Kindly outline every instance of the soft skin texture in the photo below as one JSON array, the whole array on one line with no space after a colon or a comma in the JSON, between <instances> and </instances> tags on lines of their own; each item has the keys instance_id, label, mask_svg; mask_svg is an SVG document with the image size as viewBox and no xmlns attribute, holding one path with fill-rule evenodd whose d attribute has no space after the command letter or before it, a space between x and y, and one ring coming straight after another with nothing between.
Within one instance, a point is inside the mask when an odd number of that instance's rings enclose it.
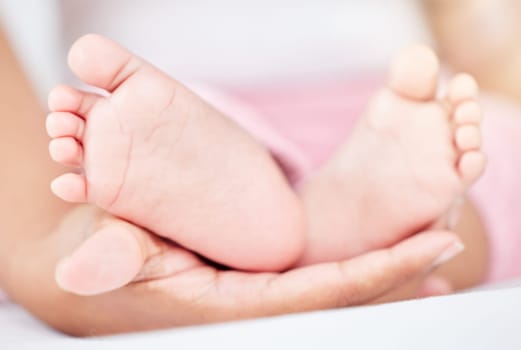
<instances>
[{"instance_id":1,"label":"soft skin texture","mask_svg":"<svg viewBox=\"0 0 521 350\"><path fill-rule=\"evenodd\" d=\"M304 248L304 221L297 198L283 180L275 164L253 140L180 84L110 40L93 34L80 38L72 47L69 54L69 66L81 80L108 91L108 97L83 92L64 86L57 87L49 94L49 106L52 111L47 120L47 129L52 139L49 146L51 157L59 163L80 167L82 174L68 173L52 182L53 191L63 199L78 202L89 201L113 214L151 230L214 261L235 268L264 271L281 270L296 262ZM426 47L414 46L401 52L391 65L388 85L371 101L350 138L318 176L306 184L303 196L311 229L311 235L301 265L346 259L374 249L386 247L438 221L484 169L484 157L479 151L481 141L479 106L475 100L477 85L470 76L458 75L449 84L445 106L435 99L439 64L434 53ZM466 119L458 122L454 116L463 115Z\"/></svg>"},{"instance_id":2,"label":"soft skin texture","mask_svg":"<svg viewBox=\"0 0 521 350\"><path fill-rule=\"evenodd\" d=\"M137 227L107 215L92 207L82 206L70 213L53 233L38 241L26 245L18 252L33 259L17 259L16 274L6 284L8 293L37 316L57 329L70 334L82 336L106 334L208 323L366 304L373 302L396 287L429 271L434 261L445 251L453 251L459 241L453 233L439 231L421 233L389 249L376 251L345 262L316 265L281 273L251 273L232 271L221 271L203 262L191 253L164 241ZM73 266L98 269L101 283L105 283L108 275L120 279L113 267L138 264L141 269L131 283L108 293L86 297L66 293L53 282L54 268L58 259L66 257L69 261L77 259ZM100 260L83 260L78 252L94 240L121 247L119 258L99 256ZM65 285L70 276L66 274L57 277ZM116 228L127 235L112 235ZM113 266L105 265L107 258ZM100 231L101 227L113 229Z\"/></svg>"},{"instance_id":3,"label":"soft skin texture","mask_svg":"<svg viewBox=\"0 0 521 350\"><path fill-rule=\"evenodd\" d=\"M428 271L434 257L458 239L450 233L434 233L417 236L393 250L385 250L339 265L335 264L290 272L277 278L281 283L271 287L268 298L257 300L258 306L249 296L264 289L255 287L267 282L266 278L280 275L239 274L250 284L236 283L233 291L248 301L246 307L230 306L231 293L221 299L202 297L195 304L193 297L201 293L203 286L212 292L217 285L208 282L208 277L193 271L188 276L193 283L181 291L173 289L180 284L169 278L156 278L164 274L153 261L164 261L166 256L181 256L179 267L195 261L189 253L169 245L138 229L141 235L136 236L129 231L129 239L125 238L124 246L129 248L130 255L122 251L122 256L132 256L137 246L159 258L147 260L148 265L139 272L141 283L133 283L106 294L94 297L83 297L64 292L55 281L55 270L60 260L81 249L83 241L90 236L101 214L93 208L83 207L75 209L52 196L47 185L62 169L53 164L46 154L46 139L42 117L44 113L2 33L0 31L0 73L4 79L0 80L0 138L3 142L0 148L0 163L9 165L0 173L2 187L0 203L0 286L8 292L11 298L56 329L76 335L92 335L160 328L186 324L300 311L362 304L371 301L378 295L409 280L418 279ZM205 318L210 307L224 311L210 320ZM203 269L210 275L216 271L209 266ZM122 225L132 231L132 227L118 221L118 229ZM112 289L105 286L96 286L98 291ZM329 278L324 280L324 272L329 272ZM146 255L139 255L138 260L142 261ZM414 293L400 296L412 297ZM310 285L310 279L318 282Z\"/></svg>"},{"instance_id":4,"label":"soft skin texture","mask_svg":"<svg viewBox=\"0 0 521 350\"><path fill-rule=\"evenodd\" d=\"M485 157L481 151L481 110L477 100L477 85L473 78L465 74L456 75L448 84L447 91L441 100L436 98L439 75L439 64L436 56L429 48L422 46L412 46L399 53L391 65L388 80L388 86L381 89L368 104L366 112L361 116L349 137L330 160L302 188L302 197L309 222L309 241L300 265L342 259L393 244L426 227L453 227L457 220L457 203L472 183L479 178L485 166Z\"/></svg>"},{"instance_id":5,"label":"soft skin texture","mask_svg":"<svg viewBox=\"0 0 521 350\"><path fill-rule=\"evenodd\" d=\"M67 201L92 203L117 216L139 225L219 263L239 269L259 271L280 271L293 265L302 254L305 239L303 211L299 201L276 164L265 149L245 132L185 87L154 67L108 39L92 34L78 39L69 51L69 66L82 81L109 92L106 97L59 85L49 93L49 107L52 111L47 120L47 130L53 138L49 145L51 157L59 163L80 168L82 173L66 173L52 182L53 192Z\"/></svg>"}]
</instances>

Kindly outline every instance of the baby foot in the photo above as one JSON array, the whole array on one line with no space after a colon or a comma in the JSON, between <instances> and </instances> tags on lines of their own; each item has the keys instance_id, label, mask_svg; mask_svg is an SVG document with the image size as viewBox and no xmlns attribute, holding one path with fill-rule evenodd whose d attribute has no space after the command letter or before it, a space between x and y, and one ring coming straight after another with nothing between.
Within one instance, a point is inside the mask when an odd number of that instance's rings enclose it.
<instances>
[{"instance_id":1,"label":"baby foot","mask_svg":"<svg viewBox=\"0 0 521 350\"><path fill-rule=\"evenodd\" d=\"M480 152L481 134L480 130L481 110L476 100L477 85L471 77L463 74L454 77L448 86L446 97L441 101L434 99L438 82L438 61L432 50L417 46L401 52L391 67L388 87L381 90L369 104L368 109L345 144L314 178L304 185L301 195L308 214L309 226L309 242L301 264L344 259L371 250L388 246L441 220L454 203L481 174L485 165L485 156Z\"/></svg>"},{"instance_id":2,"label":"baby foot","mask_svg":"<svg viewBox=\"0 0 521 350\"><path fill-rule=\"evenodd\" d=\"M51 186L54 193L66 201L93 203L114 215L146 228L222 264L248 270L279 270L290 266L301 254L304 240L302 212L299 201L270 157L252 138L182 85L110 40L96 35L87 35L74 43L69 55L69 64L73 72L84 82L106 91L106 96L76 90L66 86L58 86L49 95L50 114L47 120L48 132L52 139L48 148L54 161L80 169L56 178Z\"/></svg>"}]
</instances>

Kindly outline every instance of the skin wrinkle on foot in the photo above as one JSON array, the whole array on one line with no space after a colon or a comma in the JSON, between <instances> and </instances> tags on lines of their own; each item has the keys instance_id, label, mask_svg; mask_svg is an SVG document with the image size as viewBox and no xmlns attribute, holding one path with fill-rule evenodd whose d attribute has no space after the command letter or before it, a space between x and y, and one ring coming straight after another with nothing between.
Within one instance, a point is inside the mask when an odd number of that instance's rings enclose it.
<instances>
[{"instance_id":1,"label":"skin wrinkle on foot","mask_svg":"<svg viewBox=\"0 0 521 350\"><path fill-rule=\"evenodd\" d=\"M88 158L84 163L87 198L109 212L169 239L211 260L238 269L262 271L283 270L297 261L299 266L341 260L395 244L421 228L444 222L457 196L469 186L464 180L477 178L480 174L462 168L463 160L469 153L454 146L456 135L466 125L456 125L450 134L452 116L440 107L435 97L439 65L433 53L427 47L414 46L403 51L391 66L389 88L383 88L372 101L348 140L325 167L328 171L318 173L303 184L299 194L311 227L308 238L301 235L305 223L298 199L269 156L242 131L188 90L147 63L133 56L122 47L100 36L87 35L72 46L68 61L79 78L109 92L107 97L98 97L98 104L118 98L118 109L91 109L84 117L87 131L82 143ZM467 100L475 99L466 76L457 75L449 84L447 95ZM361 203L371 203L363 210L365 230L360 234L352 215L360 210L340 213L336 208L357 208ZM338 197L338 188L327 187L328 176L345 179L339 186L361 185L362 191L342 191L350 196ZM110 134L110 119L116 120L121 135L114 135L113 145L120 148L106 148L98 135ZM215 161L228 162L233 156L241 171L224 166L210 179L208 172L217 169ZM74 189L60 184L60 177L55 180L54 192L63 198ZM102 72L93 69L99 57L111 57ZM157 146L153 153L141 152L153 137ZM161 92L175 90L175 96L150 94L149 86ZM411 57L423 76L411 76ZM53 92L55 112L59 112L59 90ZM105 182L102 188L91 176L92 169ZM453 101L449 112L454 115L463 104ZM175 139L176 148L160 139L166 135ZM122 168L122 181L114 179L113 169ZM223 186L230 198L210 195L222 191ZM143 92L135 87L136 83L146 83L147 91ZM248 162L260 160L265 165L248 167ZM185 120L181 129L168 120ZM172 134L158 132L162 127L172 127ZM379 121L377 129L367 125L370 120ZM161 109L165 96L171 102ZM128 69L129 62L138 62L133 69ZM162 198L160 206L149 201ZM201 189L209 196L202 202ZM327 240L320 237L321 232L328 232ZM166 143L168 152L160 152ZM203 110L204 115L190 115ZM211 234L218 227L219 235ZM254 178L257 186L249 185ZM282 211L289 217L279 217ZM148 118L139 118L145 112Z\"/></svg>"}]
</instances>

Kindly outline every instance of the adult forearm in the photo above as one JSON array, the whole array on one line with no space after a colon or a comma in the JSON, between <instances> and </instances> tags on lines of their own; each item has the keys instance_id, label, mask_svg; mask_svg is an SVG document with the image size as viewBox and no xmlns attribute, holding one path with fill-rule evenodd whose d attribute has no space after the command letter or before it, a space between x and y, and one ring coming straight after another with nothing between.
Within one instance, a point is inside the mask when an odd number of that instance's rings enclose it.
<instances>
[{"instance_id":1,"label":"adult forearm","mask_svg":"<svg viewBox=\"0 0 521 350\"><path fill-rule=\"evenodd\" d=\"M483 88L506 94L521 100L521 69L519 63L521 56L521 2L509 0L424 0L425 13L442 59L454 69L465 71L474 75Z\"/></svg>"},{"instance_id":2,"label":"adult forearm","mask_svg":"<svg viewBox=\"0 0 521 350\"><path fill-rule=\"evenodd\" d=\"M24 255L24 247L32 241L46 235L56 223L66 208L62 202L52 197L49 188L49 182L60 171L50 160L47 154L47 139L44 126L44 111L10 46L6 36L0 29L0 162L1 166L0 181L0 286L6 288L11 275L15 274L12 267L16 260Z\"/></svg>"}]
</instances>

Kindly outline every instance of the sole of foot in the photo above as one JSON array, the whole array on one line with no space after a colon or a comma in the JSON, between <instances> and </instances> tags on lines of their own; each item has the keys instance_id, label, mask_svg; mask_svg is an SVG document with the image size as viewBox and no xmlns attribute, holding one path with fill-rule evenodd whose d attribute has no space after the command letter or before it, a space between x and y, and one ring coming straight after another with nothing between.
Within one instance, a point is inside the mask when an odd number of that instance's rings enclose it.
<instances>
[{"instance_id":1,"label":"sole of foot","mask_svg":"<svg viewBox=\"0 0 521 350\"><path fill-rule=\"evenodd\" d=\"M72 171L57 178L51 185L53 192L63 200L79 203L90 202L116 216L143 227L219 263L239 269L270 271L284 269L292 265L302 253L305 238L303 212L298 198L269 154L249 135L181 84L112 41L100 36L91 34L78 39L69 52L69 67L81 81L106 92L104 96L61 85L51 91L49 97L50 114L47 119L47 130L52 139L49 146L50 155L56 162L73 167Z\"/></svg>"},{"instance_id":2,"label":"sole of foot","mask_svg":"<svg viewBox=\"0 0 521 350\"><path fill-rule=\"evenodd\" d=\"M437 57L428 47L414 46L403 50L395 59L390 68L388 83L369 103L366 113L361 117L350 137L324 167L302 187L301 195L309 220L309 243L300 264L307 264L348 258L371 250L389 246L432 225L441 226L447 217L454 216L451 210L472 183L478 179L485 166L485 158L481 150L481 109L477 99L478 88L474 79L466 74L456 75L448 84L446 95L440 99L436 97L439 78L439 65Z\"/></svg>"}]
</instances>

